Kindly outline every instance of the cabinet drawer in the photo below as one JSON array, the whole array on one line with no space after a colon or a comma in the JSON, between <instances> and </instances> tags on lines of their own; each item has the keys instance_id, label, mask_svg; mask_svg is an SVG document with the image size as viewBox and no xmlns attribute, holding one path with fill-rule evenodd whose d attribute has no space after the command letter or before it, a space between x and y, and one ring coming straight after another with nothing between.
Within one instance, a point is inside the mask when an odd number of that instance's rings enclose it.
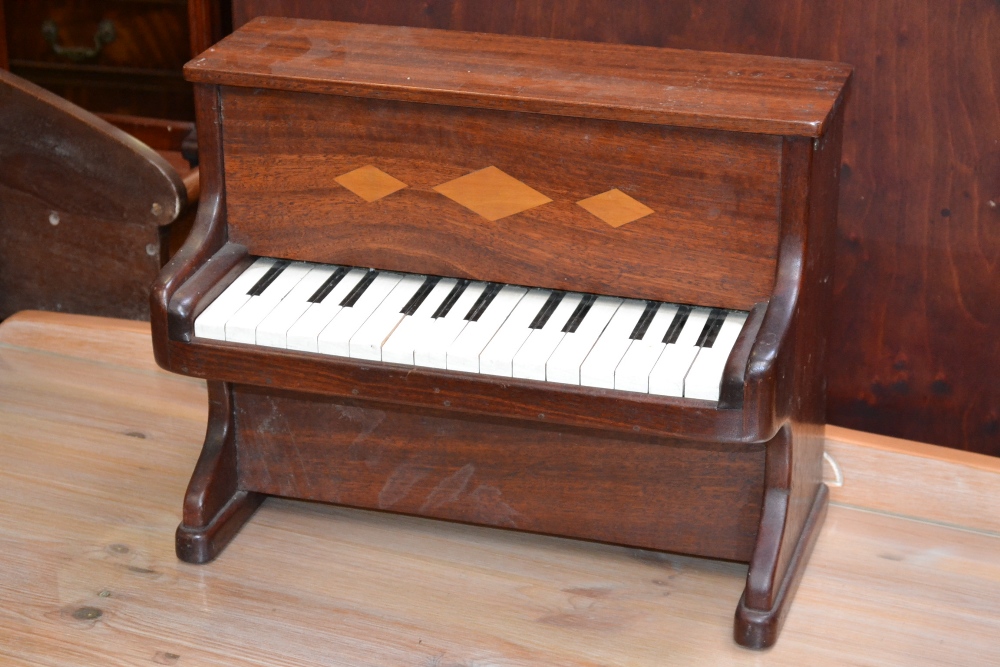
<instances>
[{"instance_id":1,"label":"cabinet drawer","mask_svg":"<svg viewBox=\"0 0 1000 667\"><path fill-rule=\"evenodd\" d=\"M178 71L189 58L190 50L186 0L4 0L7 26L8 52L11 61L62 64L74 63L95 66L172 70Z\"/></svg>"},{"instance_id":2,"label":"cabinet drawer","mask_svg":"<svg viewBox=\"0 0 1000 667\"><path fill-rule=\"evenodd\" d=\"M179 120L193 120L193 99L191 86L183 80L182 66L191 57L186 0L1 0L4 4L10 70L90 111L136 115Z\"/></svg>"}]
</instances>

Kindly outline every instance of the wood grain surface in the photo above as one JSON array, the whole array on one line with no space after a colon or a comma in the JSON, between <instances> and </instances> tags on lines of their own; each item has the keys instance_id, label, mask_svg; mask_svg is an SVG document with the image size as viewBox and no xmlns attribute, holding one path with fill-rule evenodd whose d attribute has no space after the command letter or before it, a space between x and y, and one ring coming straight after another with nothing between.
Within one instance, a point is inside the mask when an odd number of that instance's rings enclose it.
<instances>
[{"instance_id":1,"label":"wood grain surface","mask_svg":"<svg viewBox=\"0 0 1000 667\"><path fill-rule=\"evenodd\" d=\"M451 29L841 61L855 66L852 100L847 106L842 172L835 294L829 354L828 416L835 424L1000 455L1000 366L1000 262L1000 88L995 84L1000 66L1000 6L993 0L702 0L627 0L611 3L601 0L434 0L422 3L396 2L333 3L325 0L233 0L233 22L237 27L255 16L289 16Z\"/></svg>"},{"instance_id":2,"label":"wood grain surface","mask_svg":"<svg viewBox=\"0 0 1000 667\"><path fill-rule=\"evenodd\" d=\"M221 96L229 238L254 254L595 293L747 310L772 294L778 244L778 202L781 141L776 137L629 123L300 93L224 87ZM442 186L489 168L498 170L538 194L527 209L493 220L474 210L475 203ZM618 188L654 211L624 226L613 227L576 202ZM371 165L407 185L371 203L336 182L337 177ZM526 205L503 196L502 184L491 193L516 211Z\"/></svg>"},{"instance_id":3,"label":"wood grain surface","mask_svg":"<svg viewBox=\"0 0 1000 667\"><path fill-rule=\"evenodd\" d=\"M778 644L766 653L750 653L731 643L732 601L745 583L743 565L285 500L269 499L230 550L208 567L183 564L173 556L173 536L188 475L201 446L207 416L204 383L156 369L146 324L47 314L20 314L0 326L0 546L0 657L5 664L92 665L554 665L770 665L837 664L891 665L992 664L1000 662L1000 532L978 525L980 507L996 507L998 483L969 485L977 505L944 493L939 507L968 522L950 526L921 516L919 503L909 519L846 497L847 507L836 498L850 486L873 497L882 481L845 474ZM844 471L860 466L875 445L883 477L893 477L899 465L912 488L930 484L918 461L945 460L955 481L987 473L984 459L950 459L937 447L897 442L895 451L861 433L831 430ZM907 499L904 483L891 484L882 500L902 505ZM921 454L914 463L904 444Z\"/></svg>"},{"instance_id":4,"label":"wood grain surface","mask_svg":"<svg viewBox=\"0 0 1000 667\"><path fill-rule=\"evenodd\" d=\"M9 61L6 32L6 24L5 13L1 7L0 9L0 69L9 69Z\"/></svg>"},{"instance_id":5,"label":"wood grain surface","mask_svg":"<svg viewBox=\"0 0 1000 667\"><path fill-rule=\"evenodd\" d=\"M422 29L261 17L186 64L185 76L192 82L339 94L394 100L482 108L781 135L820 136L850 76L851 67L841 64L591 43L586 50L569 41L525 39Z\"/></svg>"},{"instance_id":6,"label":"wood grain surface","mask_svg":"<svg viewBox=\"0 0 1000 667\"><path fill-rule=\"evenodd\" d=\"M704 444L651 437L609 436L588 429L561 427L540 428L536 423L466 418L441 411L401 409L397 406L280 393L239 385L232 390L236 432L242 434L238 452L239 488L256 492L550 534L554 534L732 560L749 561L758 529L764 488L765 445Z\"/></svg>"}]
</instances>

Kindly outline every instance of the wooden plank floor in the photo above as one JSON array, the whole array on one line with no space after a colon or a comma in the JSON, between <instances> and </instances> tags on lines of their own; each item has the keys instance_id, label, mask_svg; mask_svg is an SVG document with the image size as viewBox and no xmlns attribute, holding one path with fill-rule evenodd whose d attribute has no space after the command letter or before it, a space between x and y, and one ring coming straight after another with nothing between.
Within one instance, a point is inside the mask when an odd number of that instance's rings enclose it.
<instances>
[{"instance_id":1,"label":"wooden plank floor","mask_svg":"<svg viewBox=\"0 0 1000 667\"><path fill-rule=\"evenodd\" d=\"M995 460L829 428L829 450L843 480L778 644L766 653L740 649L731 640L732 617L747 571L742 565L285 500L269 499L220 559L204 567L180 563L173 555L173 531L180 518L181 498L204 436L206 404L204 384L157 370L152 361L146 324L28 313L0 325L0 665L476 665L1000 665L1000 467Z\"/></svg>"}]
</instances>

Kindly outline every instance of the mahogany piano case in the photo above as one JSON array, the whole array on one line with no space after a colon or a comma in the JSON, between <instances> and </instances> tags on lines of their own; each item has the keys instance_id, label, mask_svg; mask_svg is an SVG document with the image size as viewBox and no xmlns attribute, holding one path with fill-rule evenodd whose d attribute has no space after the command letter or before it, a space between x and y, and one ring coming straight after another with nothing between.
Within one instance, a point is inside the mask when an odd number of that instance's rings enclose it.
<instances>
[{"instance_id":1,"label":"mahogany piano case","mask_svg":"<svg viewBox=\"0 0 1000 667\"><path fill-rule=\"evenodd\" d=\"M184 71L196 87L203 191L196 228L153 287L152 320L156 359L165 369L209 380L210 422L176 536L178 557L199 564L217 556L266 495L279 495L748 562L747 586L736 611L735 638L747 647L773 644L825 512L827 493L821 477L826 302L830 291L843 106L851 68L831 63L366 25L259 17L192 61Z\"/></svg>"}]
</instances>

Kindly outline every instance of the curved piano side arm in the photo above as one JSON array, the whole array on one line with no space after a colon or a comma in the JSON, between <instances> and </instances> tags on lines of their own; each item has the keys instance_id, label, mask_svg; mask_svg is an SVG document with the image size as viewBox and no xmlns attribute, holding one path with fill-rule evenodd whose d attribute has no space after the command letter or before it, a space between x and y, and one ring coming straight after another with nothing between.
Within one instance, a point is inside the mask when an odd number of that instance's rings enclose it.
<instances>
[{"instance_id":1,"label":"curved piano side arm","mask_svg":"<svg viewBox=\"0 0 1000 667\"><path fill-rule=\"evenodd\" d=\"M773 427L774 438L767 441L764 500L761 522L737 622L737 633L747 632L742 643L764 647L773 641L820 527L828 498L821 480L825 307L832 271L831 250L836 213L835 167L839 161L841 117L836 116L826 137L816 141L787 139L784 145L781 206L782 234L774 292L747 363L745 391L745 426L767 423Z\"/></svg>"},{"instance_id":2,"label":"curved piano side arm","mask_svg":"<svg viewBox=\"0 0 1000 667\"><path fill-rule=\"evenodd\" d=\"M200 136L200 183L201 195L197 215L190 234L181 248L161 271L151 288L150 301L154 354L158 364L168 369L167 338L174 333L176 317L169 317L169 306L174 293L226 243L227 231L224 223L225 209L225 192L222 162L220 112L217 86L197 85L195 89L196 112Z\"/></svg>"}]
</instances>

